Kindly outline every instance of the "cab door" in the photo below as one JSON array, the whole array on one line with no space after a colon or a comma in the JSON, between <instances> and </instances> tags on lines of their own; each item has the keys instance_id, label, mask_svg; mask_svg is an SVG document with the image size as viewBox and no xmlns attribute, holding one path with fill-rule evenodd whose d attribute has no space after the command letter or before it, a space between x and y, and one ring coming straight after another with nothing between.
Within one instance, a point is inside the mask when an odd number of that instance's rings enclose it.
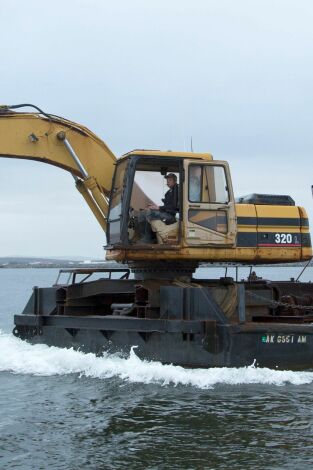
<instances>
[{"instance_id":1,"label":"cab door","mask_svg":"<svg viewBox=\"0 0 313 470\"><path fill-rule=\"evenodd\" d=\"M221 161L203 162L194 160L184 160L185 179L184 184L184 239L186 246L219 246L223 247L234 246L236 242L236 219L234 199L228 163Z\"/></svg>"}]
</instances>

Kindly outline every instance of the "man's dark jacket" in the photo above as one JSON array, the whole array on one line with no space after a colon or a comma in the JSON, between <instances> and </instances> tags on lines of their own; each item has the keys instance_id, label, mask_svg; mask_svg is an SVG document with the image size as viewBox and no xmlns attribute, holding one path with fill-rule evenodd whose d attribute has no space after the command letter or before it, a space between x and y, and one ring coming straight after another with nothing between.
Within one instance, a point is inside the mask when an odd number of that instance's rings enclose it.
<instances>
[{"instance_id":1,"label":"man's dark jacket","mask_svg":"<svg viewBox=\"0 0 313 470\"><path fill-rule=\"evenodd\" d=\"M178 184L176 184L165 193L165 197L161 200L164 204L165 205L159 207L161 212L165 212L173 216L173 220L168 222L168 223L172 223L176 220L175 218L176 214L179 210L179 188Z\"/></svg>"}]
</instances>

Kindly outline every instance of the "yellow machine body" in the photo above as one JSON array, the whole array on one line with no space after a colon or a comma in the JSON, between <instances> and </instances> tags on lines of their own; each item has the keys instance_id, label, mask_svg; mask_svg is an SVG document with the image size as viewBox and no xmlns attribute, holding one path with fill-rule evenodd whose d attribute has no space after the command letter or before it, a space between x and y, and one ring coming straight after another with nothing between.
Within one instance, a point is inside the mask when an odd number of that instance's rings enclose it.
<instances>
[{"instance_id":1,"label":"yellow machine body","mask_svg":"<svg viewBox=\"0 0 313 470\"><path fill-rule=\"evenodd\" d=\"M235 203L230 172L227 162L214 160L211 154L205 153L135 150L118 160L103 141L84 126L59 117L42 113L14 113L7 107L0 109L0 157L29 159L55 165L73 174L77 186L100 224L108 235L107 259L123 262L154 262L158 261L193 262L274 263L304 261L312 258L312 252L307 214L303 208L293 205L284 205L249 203ZM143 203L152 200L136 182L136 170L159 173L177 170L180 178L180 210L176 223L169 229L155 225L157 243L144 245L137 241L128 221L132 200L137 207L134 212L144 209ZM121 239L112 240L112 214L116 208L114 200L117 196L123 215ZM201 186L198 200L192 200L191 193L192 176L201 171ZM227 195L218 200L217 192Z\"/></svg>"}]
</instances>

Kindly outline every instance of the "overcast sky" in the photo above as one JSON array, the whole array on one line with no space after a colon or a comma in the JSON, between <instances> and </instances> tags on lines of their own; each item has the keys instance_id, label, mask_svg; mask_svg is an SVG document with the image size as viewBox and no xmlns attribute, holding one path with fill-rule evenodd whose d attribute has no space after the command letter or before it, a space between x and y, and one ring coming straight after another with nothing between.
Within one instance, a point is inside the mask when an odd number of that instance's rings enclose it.
<instances>
[{"instance_id":1,"label":"overcast sky","mask_svg":"<svg viewBox=\"0 0 313 470\"><path fill-rule=\"evenodd\" d=\"M101 137L117 156L135 148L189 150L192 135L194 151L211 151L215 159L229 160L236 197L253 192L290 194L298 204L306 207L313 223L313 204L310 187L313 183L312 166L313 140L313 0L156 0L74 0L46 2L34 0L0 0L1 36L0 56L1 104L33 103L50 113L61 115L85 125ZM104 234L74 186L71 175L59 169L36 162L0 159L0 255L55 256L61 255L95 257L103 257Z\"/></svg>"}]
</instances>

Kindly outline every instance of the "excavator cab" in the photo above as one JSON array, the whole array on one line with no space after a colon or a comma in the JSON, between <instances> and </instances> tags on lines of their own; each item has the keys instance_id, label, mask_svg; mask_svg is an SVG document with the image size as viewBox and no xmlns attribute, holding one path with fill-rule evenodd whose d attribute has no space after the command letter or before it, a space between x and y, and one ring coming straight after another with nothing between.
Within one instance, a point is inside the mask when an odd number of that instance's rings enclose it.
<instances>
[{"instance_id":1,"label":"excavator cab","mask_svg":"<svg viewBox=\"0 0 313 470\"><path fill-rule=\"evenodd\" d=\"M185 247L206 246L233 246L236 239L235 209L229 169L226 162L211 161L211 156L206 155L201 158L201 154L182 154L176 155L170 152L154 152L141 151L128 154L117 162L112 187L108 220L108 241L110 245L134 249L142 245L142 220L145 211L150 204L162 206L165 193L168 189L166 182L166 175L173 174L177 177L178 191L178 209L174 219L168 224L162 220L151 220L148 224L152 234L151 241L144 244L158 245L162 249L169 246Z\"/></svg>"}]
</instances>

